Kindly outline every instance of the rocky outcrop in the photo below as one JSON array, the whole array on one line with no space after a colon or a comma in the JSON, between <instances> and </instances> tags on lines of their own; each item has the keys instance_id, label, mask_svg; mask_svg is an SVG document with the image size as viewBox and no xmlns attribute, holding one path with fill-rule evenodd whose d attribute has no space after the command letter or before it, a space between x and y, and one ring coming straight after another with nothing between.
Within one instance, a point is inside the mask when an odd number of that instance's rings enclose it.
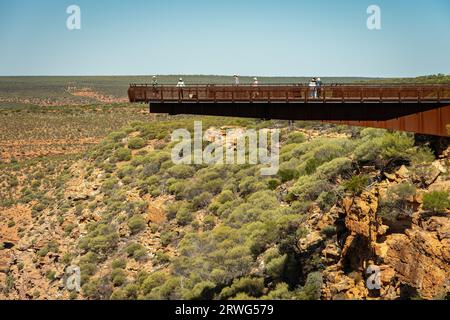
<instances>
[{"instance_id":1,"label":"rocky outcrop","mask_svg":"<svg viewBox=\"0 0 450 320\"><path fill-rule=\"evenodd\" d=\"M388 185L400 183L411 176L406 167L401 167L396 173L386 175L388 181L380 182L358 197L349 196L343 199L342 206L346 231L345 240L341 246L341 252L339 261L325 269L324 274L326 280L323 290L323 299L392 299L407 298L415 296L425 299L442 298L450 291L450 218L448 213L438 216L431 216L419 209L411 217L412 225L402 233L389 232L388 228L377 214L379 194L386 194ZM377 265L380 271L381 289L373 291L368 290L365 284L366 270L369 265ZM437 189L447 189L447 180L437 178L438 166L432 165L436 170L430 190ZM421 195L410 199L419 208L422 201ZM322 251L325 256L329 255L329 249ZM432 187L439 184L439 188Z\"/></svg>"}]
</instances>

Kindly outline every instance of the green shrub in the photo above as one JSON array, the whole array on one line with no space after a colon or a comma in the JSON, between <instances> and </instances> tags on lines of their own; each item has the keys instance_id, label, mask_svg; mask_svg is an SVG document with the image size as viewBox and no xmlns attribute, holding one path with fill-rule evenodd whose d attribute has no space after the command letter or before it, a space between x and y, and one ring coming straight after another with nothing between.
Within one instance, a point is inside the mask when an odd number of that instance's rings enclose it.
<instances>
[{"instance_id":1,"label":"green shrub","mask_svg":"<svg viewBox=\"0 0 450 320\"><path fill-rule=\"evenodd\" d=\"M308 274L306 282L301 291L298 297L301 300L319 300L321 297L321 290L323 283L323 278L321 273L319 272L313 272Z\"/></svg>"},{"instance_id":2,"label":"green shrub","mask_svg":"<svg viewBox=\"0 0 450 320\"><path fill-rule=\"evenodd\" d=\"M327 211L336 204L338 200L338 196L335 191L326 191L321 193L317 199L317 203L322 211Z\"/></svg>"},{"instance_id":3,"label":"green shrub","mask_svg":"<svg viewBox=\"0 0 450 320\"><path fill-rule=\"evenodd\" d=\"M56 271L52 270L48 270L46 273L46 278L51 282L53 282L55 280L56 276Z\"/></svg>"},{"instance_id":4,"label":"green shrub","mask_svg":"<svg viewBox=\"0 0 450 320\"><path fill-rule=\"evenodd\" d=\"M124 270L122 269L114 269L111 273L111 280L114 286L116 287L121 286L125 283L126 279L126 275Z\"/></svg>"},{"instance_id":5,"label":"green shrub","mask_svg":"<svg viewBox=\"0 0 450 320\"><path fill-rule=\"evenodd\" d=\"M209 281L204 281L197 283L192 289L192 290L183 296L184 299L195 300L201 300L212 299L213 297L213 291L216 286L213 282Z\"/></svg>"},{"instance_id":6,"label":"green shrub","mask_svg":"<svg viewBox=\"0 0 450 320\"><path fill-rule=\"evenodd\" d=\"M234 200L235 197L232 191L228 190L223 190L217 197L217 201L222 204L226 203L226 202Z\"/></svg>"},{"instance_id":7,"label":"green shrub","mask_svg":"<svg viewBox=\"0 0 450 320\"><path fill-rule=\"evenodd\" d=\"M268 294L268 295L261 298L261 299L266 300L288 300L292 299L292 292L289 291L289 286L287 283L281 282L276 285L275 289L271 290Z\"/></svg>"},{"instance_id":8,"label":"green shrub","mask_svg":"<svg viewBox=\"0 0 450 320\"><path fill-rule=\"evenodd\" d=\"M198 210L198 209L206 207L210 202L213 196L211 193L207 192L204 192L199 195L193 198L192 203L194 210Z\"/></svg>"},{"instance_id":9,"label":"green shrub","mask_svg":"<svg viewBox=\"0 0 450 320\"><path fill-rule=\"evenodd\" d=\"M106 192L107 191L109 191L115 188L118 182L119 181L115 178L110 178L106 180L105 180L102 185L102 190Z\"/></svg>"},{"instance_id":10,"label":"green shrub","mask_svg":"<svg viewBox=\"0 0 450 320\"><path fill-rule=\"evenodd\" d=\"M191 209L190 205L187 205L182 207L177 211L176 218L179 225L184 226L189 224L194 220L194 216Z\"/></svg>"},{"instance_id":11,"label":"green shrub","mask_svg":"<svg viewBox=\"0 0 450 320\"><path fill-rule=\"evenodd\" d=\"M127 148L122 147L122 148L117 149L114 154L118 161L127 161L131 160L131 150Z\"/></svg>"},{"instance_id":12,"label":"green shrub","mask_svg":"<svg viewBox=\"0 0 450 320\"><path fill-rule=\"evenodd\" d=\"M125 291L121 288L116 288L112 293L110 297L110 300L115 300L120 301L125 300L127 299Z\"/></svg>"},{"instance_id":13,"label":"green shrub","mask_svg":"<svg viewBox=\"0 0 450 320\"><path fill-rule=\"evenodd\" d=\"M112 225L103 223L95 223L88 226L88 234L84 238L79 241L79 247L83 250L91 251L104 254L111 252L116 248L119 237L115 229Z\"/></svg>"},{"instance_id":14,"label":"green shrub","mask_svg":"<svg viewBox=\"0 0 450 320\"><path fill-rule=\"evenodd\" d=\"M117 176L121 179L125 178L126 177L132 176L134 172L135 168L133 166L127 165L121 168L121 169L117 171Z\"/></svg>"},{"instance_id":15,"label":"green shrub","mask_svg":"<svg viewBox=\"0 0 450 320\"><path fill-rule=\"evenodd\" d=\"M164 231L166 232L162 232L160 238L162 245L165 246L169 245L175 238L176 234L174 232L168 231Z\"/></svg>"},{"instance_id":16,"label":"green shrub","mask_svg":"<svg viewBox=\"0 0 450 320\"><path fill-rule=\"evenodd\" d=\"M231 298L235 296L239 293L245 293L253 297L259 297L263 294L264 286L264 278L254 278L244 277L239 279L235 279L232 284L232 285L223 289L220 294L220 299L227 299Z\"/></svg>"},{"instance_id":17,"label":"green shrub","mask_svg":"<svg viewBox=\"0 0 450 320\"><path fill-rule=\"evenodd\" d=\"M310 175L314 173L315 173L316 170L318 166L320 166L322 163L323 162L316 158L312 158L308 160L307 161L304 169L306 174Z\"/></svg>"},{"instance_id":18,"label":"green shrub","mask_svg":"<svg viewBox=\"0 0 450 320\"><path fill-rule=\"evenodd\" d=\"M126 268L126 264L127 264L125 259L117 259L112 262L112 268L115 269L122 269Z\"/></svg>"},{"instance_id":19,"label":"green shrub","mask_svg":"<svg viewBox=\"0 0 450 320\"><path fill-rule=\"evenodd\" d=\"M278 173L279 177L280 176L282 183L290 181L298 177L299 174L298 171L297 171L293 169L280 169Z\"/></svg>"},{"instance_id":20,"label":"green shrub","mask_svg":"<svg viewBox=\"0 0 450 320\"><path fill-rule=\"evenodd\" d=\"M286 142L286 144L298 144L302 143L306 141L306 138L304 134L300 132L296 131L295 132L291 132L287 137Z\"/></svg>"},{"instance_id":21,"label":"green shrub","mask_svg":"<svg viewBox=\"0 0 450 320\"><path fill-rule=\"evenodd\" d=\"M87 282L90 277L90 276L94 275L97 270L97 267L98 259L97 255L92 252L88 252L88 253L81 257L79 264L81 275L81 280L82 284Z\"/></svg>"},{"instance_id":22,"label":"green shrub","mask_svg":"<svg viewBox=\"0 0 450 320\"><path fill-rule=\"evenodd\" d=\"M106 278L97 279L90 281L86 282L82 287L84 297L94 300L103 300L107 299L112 295L113 289L112 284L111 286L109 278L105 277Z\"/></svg>"},{"instance_id":23,"label":"green shrub","mask_svg":"<svg viewBox=\"0 0 450 320\"><path fill-rule=\"evenodd\" d=\"M344 186L345 190L350 192L355 195L357 195L361 194L370 183L370 177L366 175L358 175L356 176L352 176L348 181L344 182Z\"/></svg>"},{"instance_id":24,"label":"green shrub","mask_svg":"<svg viewBox=\"0 0 450 320\"><path fill-rule=\"evenodd\" d=\"M412 205L410 205L408 199L412 197L416 194L416 187L410 183L404 182L388 189L386 196L380 199L379 206L379 210L378 215L382 218L384 222L389 223L395 222L400 215L404 215L408 216L412 215L414 209Z\"/></svg>"},{"instance_id":25,"label":"green shrub","mask_svg":"<svg viewBox=\"0 0 450 320\"><path fill-rule=\"evenodd\" d=\"M51 253L56 253L59 251L58 246L55 242L50 242L43 246L37 253L37 255L41 257L45 257L48 253L53 252Z\"/></svg>"},{"instance_id":26,"label":"green shrub","mask_svg":"<svg viewBox=\"0 0 450 320\"><path fill-rule=\"evenodd\" d=\"M282 255L281 256L277 249L275 253L267 252L264 255L266 266L266 273L273 279L281 279L283 276L286 263L287 259L287 255L286 254Z\"/></svg>"},{"instance_id":27,"label":"green shrub","mask_svg":"<svg viewBox=\"0 0 450 320\"><path fill-rule=\"evenodd\" d=\"M384 130L368 128L361 131L361 141L355 151L355 156L358 161L368 161L376 163L384 163L392 159L406 159L410 160L417 154L417 148L414 147L414 139L411 134L396 132L391 133Z\"/></svg>"},{"instance_id":28,"label":"green shrub","mask_svg":"<svg viewBox=\"0 0 450 320\"><path fill-rule=\"evenodd\" d=\"M139 137L133 137L135 138L131 138L128 143L128 147L131 149L139 149L143 148L146 144L146 141L143 139Z\"/></svg>"},{"instance_id":29,"label":"green shrub","mask_svg":"<svg viewBox=\"0 0 450 320\"><path fill-rule=\"evenodd\" d=\"M330 180L334 180L337 176L350 173L352 168L352 161L349 159L344 157L340 157L334 159L319 166L316 171L317 176Z\"/></svg>"},{"instance_id":30,"label":"green shrub","mask_svg":"<svg viewBox=\"0 0 450 320\"><path fill-rule=\"evenodd\" d=\"M330 184L327 180L320 179L314 176L301 176L295 184L289 191L291 193L298 199L301 201L316 201L319 196L323 192L328 191L332 188Z\"/></svg>"},{"instance_id":31,"label":"green shrub","mask_svg":"<svg viewBox=\"0 0 450 320\"><path fill-rule=\"evenodd\" d=\"M195 171L194 167L189 165L180 164L178 165L173 166L167 170L167 172L170 176L175 178L178 179L186 179L193 176L195 172Z\"/></svg>"},{"instance_id":32,"label":"green shrub","mask_svg":"<svg viewBox=\"0 0 450 320\"><path fill-rule=\"evenodd\" d=\"M405 182L402 183L397 185L389 189L389 193L395 194L398 198L402 200L406 200L408 198L413 197L416 193L416 187L413 185L409 183Z\"/></svg>"},{"instance_id":33,"label":"green shrub","mask_svg":"<svg viewBox=\"0 0 450 320\"><path fill-rule=\"evenodd\" d=\"M126 252L129 257L133 257L135 260L139 260L146 256L146 251L145 247L144 247L138 243L133 242L129 244L128 244L126 248L125 249Z\"/></svg>"},{"instance_id":34,"label":"green shrub","mask_svg":"<svg viewBox=\"0 0 450 320\"><path fill-rule=\"evenodd\" d=\"M281 186L281 181L278 179L269 179L267 182L268 188L271 190L275 190L280 184Z\"/></svg>"},{"instance_id":35,"label":"green shrub","mask_svg":"<svg viewBox=\"0 0 450 320\"><path fill-rule=\"evenodd\" d=\"M214 228L215 224L215 220L214 216L208 215L204 217L203 224L204 230L212 230Z\"/></svg>"},{"instance_id":36,"label":"green shrub","mask_svg":"<svg viewBox=\"0 0 450 320\"><path fill-rule=\"evenodd\" d=\"M449 193L445 191L431 191L433 192L426 193L424 194L423 199L423 209L431 211L435 213L444 213L450 206L450 202Z\"/></svg>"},{"instance_id":37,"label":"green shrub","mask_svg":"<svg viewBox=\"0 0 450 320\"><path fill-rule=\"evenodd\" d=\"M168 276L165 272L161 271L157 271L146 277L141 286L141 289L145 295L149 293L154 289L158 287L163 285L167 280Z\"/></svg>"},{"instance_id":38,"label":"green shrub","mask_svg":"<svg viewBox=\"0 0 450 320\"><path fill-rule=\"evenodd\" d=\"M137 214L135 215L134 215L129 219L127 224L132 234L136 234L142 231L146 228L146 221L142 215Z\"/></svg>"},{"instance_id":39,"label":"green shrub","mask_svg":"<svg viewBox=\"0 0 450 320\"><path fill-rule=\"evenodd\" d=\"M170 262L170 257L166 254L160 251L157 251L155 254L156 261L160 264L166 264L166 263Z\"/></svg>"}]
</instances>

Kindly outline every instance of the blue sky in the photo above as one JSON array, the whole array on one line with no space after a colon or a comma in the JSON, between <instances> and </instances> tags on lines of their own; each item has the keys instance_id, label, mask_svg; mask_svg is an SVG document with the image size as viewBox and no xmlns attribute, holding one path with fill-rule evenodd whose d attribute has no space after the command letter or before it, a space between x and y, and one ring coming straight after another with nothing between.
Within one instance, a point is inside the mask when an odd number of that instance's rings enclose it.
<instances>
[{"instance_id":1,"label":"blue sky","mask_svg":"<svg viewBox=\"0 0 450 320\"><path fill-rule=\"evenodd\" d=\"M450 0L420 0L416 1L398 0L308 0L225 0L221 1L205 0L110 0L68 0L0 0L0 75L109 75L160 74L202 74L288 76L414 76L437 73L450 74ZM382 16L382 30L370 31L366 28L367 7L372 4L380 5ZM66 7L76 3L81 9L81 30L69 31L66 27Z\"/></svg>"}]
</instances>

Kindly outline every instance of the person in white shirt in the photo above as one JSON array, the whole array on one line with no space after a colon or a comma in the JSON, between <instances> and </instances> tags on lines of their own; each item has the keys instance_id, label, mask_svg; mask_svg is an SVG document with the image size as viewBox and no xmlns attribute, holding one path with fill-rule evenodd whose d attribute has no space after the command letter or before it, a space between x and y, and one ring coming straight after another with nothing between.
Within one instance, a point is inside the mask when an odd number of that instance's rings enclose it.
<instances>
[{"instance_id":1,"label":"person in white shirt","mask_svg":"<svg viewBox=\"0 0 450 320\"><path fill-rule=\"evenodd\" d=\"M317 98L316 84L316 80L314 77L309 83L310 97L313 98Z\"/></svg>"},{"instance_id":2,"label":"person in white shirt","mask_svg":"<svg viewBox=\"0 0 450 320\"><path fill-rule=\"evenodd\" d=\"M178 89L179 87L179 99L183 99L184 97L183 89L185 86L185 84L182 78L179 78L179 80L176 86Z\"/></svg>"},{"instance_id":3,"label":"person in white shirt","mask_svg":"<svg viewBox=\"0 0 450 320\"><path fill-rule=\"evenodd\" d=\"M318 79L317 77L316 84L316 98L320 98L321 97L321 93L322 89L321 91L322 82L320 76Z\"/></svg>"},{"instance_id":4,"label":"person in white shirt","mask_svg":"<svg viewBox=\"0 0 450 320\"><path fill-rule=\"evenodd\" d=\"M253 80L253 86L256 86L254 87L258 86L259 83L257 77L254 77Z\"/></svg>"},{"instance_id":5,"label":"person in white shirt","mask_svg":"<svg viewBox=\"0 0 450 320\"><path fill-rule=\"evenodd\" d=\"M237 86L241 84L240 83L239 75L236 75L235 73L234 77L235 81L235 85Z\"/></svg>"},{"instance_id":6,"label":"person in white shirt","mask_svg":"<svg viewBox=\"0 0 450 320\"><path fill-rule=\"evenodd\" d=\"M177 87L181 88L179 87L185 87L185 84L182 78L179 78L179 80L176 86Z\"/></svg>"}]
</instances>

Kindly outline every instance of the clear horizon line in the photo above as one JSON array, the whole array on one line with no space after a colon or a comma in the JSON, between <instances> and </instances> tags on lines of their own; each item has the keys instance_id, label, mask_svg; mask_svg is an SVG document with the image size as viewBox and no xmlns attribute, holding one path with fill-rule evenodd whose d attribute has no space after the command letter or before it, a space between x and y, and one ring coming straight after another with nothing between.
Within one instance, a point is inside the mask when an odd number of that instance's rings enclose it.
<instances>
[{"instance_id":1,"label":"clear horizon line","mask_svg":"<svg viewBox=\"0 0 450 320\"><path fill-rule=\"evenodd\" d=\"M171 76L201 76L208 77L206 76L225 77L232 77L235 75L213 74L185 74L182 73L178 74L108 74L100 74L96 75L90 74L36 74L28 75L24 74L20 75L0 75L0 77L67 77L150 77L155 75L164 77ZM390 78L405 79L421 77L428 76L434 76L438 74L422 74L424 75L408 76L378 76L356 75L349 76L347 75L341 76L337 75L325 76L320 75L321 78L357 78L380 79L386 79ZM274 78L304 78L317 77L318 75L274 75L239 75L239 77L251 77ZM441 75L447 76L447 74L443 74Z\"/></svg>"}]
</instances>

